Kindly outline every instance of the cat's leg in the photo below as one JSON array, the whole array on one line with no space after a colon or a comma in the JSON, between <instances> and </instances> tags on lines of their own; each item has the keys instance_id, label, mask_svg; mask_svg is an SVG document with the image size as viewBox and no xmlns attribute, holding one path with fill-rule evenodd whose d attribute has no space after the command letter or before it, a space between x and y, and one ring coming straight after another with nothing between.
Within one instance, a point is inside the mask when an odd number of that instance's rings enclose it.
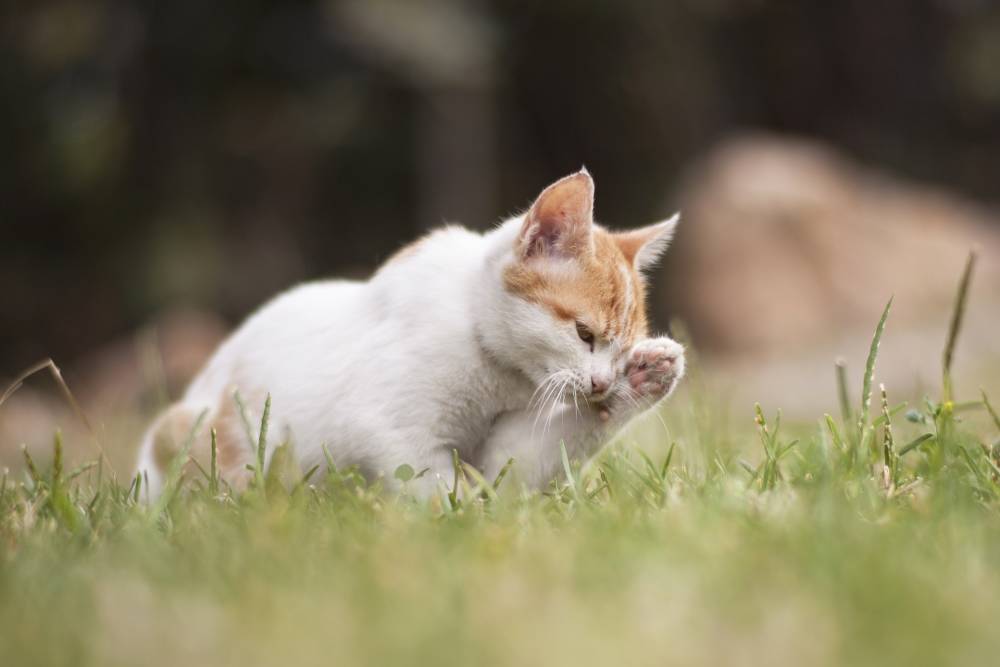
<instances>
[{"instance_id":1,"label":"cat's leg","mask_svg":"<svg viewBox=\"0 0 1000 667\"><path fill-rule=\"evenodd\" d=\"M253 451L247 442L237 404L227 395L223 395L214 409L198 401L179 402L172 405L155 420L144 436L139 455L138 472L143 476L145 487L144 498L155 499L160 494L168 471L175 458L182 454L185 443L189 444L187 454L190 460L184 462L185 470L189 478L198 478L198 465L203 471L210 466L212 433L216 436L218 473L228 486L236 490L245 489L249 481L245 466L252 461Z\"/></svg>"},{"instance_id":2,"label":"cat's leg","mask_svg":"<svg viewBox=\"0 0 1000 667\"><path fill-rule=\"evenodd\" d=\"M486 479L492 481L509 459L514 458L513 473L519 482L534 489L541 488L561 472L561 445L565 445L569 457L582 460L589 459L617 434L628 421L670 394L684 373L684 351L681 345L667 337L644 339L631 350L622 375L617 381L608 400L593 404L565 400L550 412L540 414L530 411L518 411L504 415L496 424L482 448L478 464Z\"/></svg>"},{"instance_id":3,"label":"cat's leg","mask_svg":"<svg viewBox=\"0 0 1000 667\"><path fill-rule=\"evenodd\" d=\"M532 489L541 489L553 478L557 476L561 468L561 444L565 444L569 458L580 458L580 452L596 451L606 439L607 423L600 418L598 411L589 406L581 406L579 412L572 402L564 401L539 415L535 411L525 410L506 413L497 421L481 449L477 465L487 481L493 482L509 460L514 460L507 484L521 484Z\"/></svg>"}]
</instances>

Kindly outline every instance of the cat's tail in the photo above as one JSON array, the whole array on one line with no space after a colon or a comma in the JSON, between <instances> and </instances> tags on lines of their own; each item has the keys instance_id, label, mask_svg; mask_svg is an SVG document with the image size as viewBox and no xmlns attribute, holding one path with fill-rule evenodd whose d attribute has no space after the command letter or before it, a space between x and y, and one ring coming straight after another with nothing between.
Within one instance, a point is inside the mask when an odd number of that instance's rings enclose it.
<instances>
[{"instance_id":1,"label":"cat's tail","mask_svg":"<svg viewBox=\"0 0 1000 667\"><path fill-rule=\"evenodd\" d=\"M199 433L192 433L200 415L189 406L182 403L176 403L159 415L149 427L143 437L139 450L137 472L141 477L144 490L141 494L142 498L152 500L158 497L162 492L168 469L174 458L180 454L186 440L193 435L196 440Z\"/></svg>"},{"instance_id":2,"label":"cat's tail","mask_svg":"<svg viewBox=\"0 0 1000 667\"><path fill-rule=\"evenodd\" d=\"M207 472L210 468L212 431L216 433L217 472L226 484L233 488L243 488L247 481L245 466L251 459L251 451L245 442L246 437L235 402L223 396L215 407L183 401L171 406L158 416L147 430L140 445L137 472L142 475L146 491L141 494L142 498L154 499L161 494L171 465L189 440L188 460L182 462L186 476L199 475L198 467Z\"/></svg>"}]
</instances>

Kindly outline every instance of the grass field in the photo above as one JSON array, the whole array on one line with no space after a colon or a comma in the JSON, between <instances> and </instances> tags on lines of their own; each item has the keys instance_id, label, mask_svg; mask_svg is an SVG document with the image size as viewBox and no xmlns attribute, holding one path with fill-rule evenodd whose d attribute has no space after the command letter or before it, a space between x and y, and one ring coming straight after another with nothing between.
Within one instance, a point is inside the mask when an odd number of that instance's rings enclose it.
<instances>
[{"instance_id":1,"label":"grass field","mask_svg":"<svg viewBox=\"0 0 1000 667\"><path fill-rule=\"evenodd\" d=\"M162 502L144 503L134 481L115 482L99 459L85 469L65 470L58 452L48 471L31 466L0 481L0 659L3 665L396 665L908 664L996 664L1000 643L1000 421L979 391L953 397L949 370L964 302L962 289L944 356L941 395L900 405L873 380L883 315L868 359L831 399L831 414L812 423L780 424L777 414L748 406L729 416L691 381L686 399L662 411L669 433L651 416L584 470L567 460L562 482L545 494L524 494L507 481L487 482L458 465L455 484L429 503L378 492L350 471L296 471L282 463L255 470L251 490L235 496L210 468L189 479L175 478Z\"/></svg>"}]
</instances>

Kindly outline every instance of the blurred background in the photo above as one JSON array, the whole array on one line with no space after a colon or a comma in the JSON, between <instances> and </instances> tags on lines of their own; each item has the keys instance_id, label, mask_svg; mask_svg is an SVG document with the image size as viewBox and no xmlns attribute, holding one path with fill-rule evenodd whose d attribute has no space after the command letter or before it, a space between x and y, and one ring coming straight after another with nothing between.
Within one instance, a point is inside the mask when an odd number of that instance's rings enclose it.
<instances>
[{"instance_id":1,"label":"blurred background","mask_svg":"<svg viewBox=\"0 0 1000 667\"><path fill-rule=\"evenodd\" d=\"M832 397L832 359L843 354L859 374L867 340L889 294L897 294L884 363L886 376L909 393L935 381L950 301L969 248L980 249L969 322L961 343L969 382L996 384L1000 240L997 204L1000 167L1000 4L986 0L845 0L836 3L706 0L668 2L388 0L35 2L0 8L0 380L5 384L39 358L54 357L89 410L147 413L178 391L225 332L269 296L299 281L333 275L364 276L404 243L446 220L483 230L528 204L543 186L585 164L597 181L597 218L612 228L648 224L681 209L685 219L665 267L654 277L653 312L659 328L679 320L723 395L768 400L792 410ZM51 413L61 410L46 380L34 379L0 410L0 450L51 431Z\"/></svg>"}]
</instances>

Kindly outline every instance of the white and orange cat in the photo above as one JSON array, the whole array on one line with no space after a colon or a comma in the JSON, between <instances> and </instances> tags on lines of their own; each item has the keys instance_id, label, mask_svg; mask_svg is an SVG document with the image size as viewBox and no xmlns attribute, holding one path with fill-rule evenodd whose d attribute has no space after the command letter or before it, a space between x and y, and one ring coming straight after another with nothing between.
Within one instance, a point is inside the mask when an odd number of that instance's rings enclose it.
<instances>
[{"instance_id":1,"label":"white and orange cat","mask_svg":"<svg viewBox=\"0 0 1000 667\"><path fill-rule=\"evenodd\" d=\"M670 393L685 371L683 347L668 337L648 338L643 271L653 264L669 243L678 218L629 232L609 232L593 222L594 182L584 169L547 187L525 213L482 235L459 227L445 227L401 250L365 282L335 280L302 285L267 303L223 343L180 400L155 421L143 441L139 464L153 496L161 489L164 472L201 413L208 415L190 451L194 459L206 459L210 428L217 429L219 468L230 483L239 484L253 455L233 394L239 391L248 405L261 406L267 393L273 397L269 443L291 441L303 469L325 462L324 445L338 466L358 466L367 477L387 477L403 463L429 471L416 481L416 492L426 496L452 475L452 449L490 480L512 456L516 475L527 487L541 488L560 471L562 442L571 457L585 460L597 452L632 417Z\"/></svg>"}]
</instances>

